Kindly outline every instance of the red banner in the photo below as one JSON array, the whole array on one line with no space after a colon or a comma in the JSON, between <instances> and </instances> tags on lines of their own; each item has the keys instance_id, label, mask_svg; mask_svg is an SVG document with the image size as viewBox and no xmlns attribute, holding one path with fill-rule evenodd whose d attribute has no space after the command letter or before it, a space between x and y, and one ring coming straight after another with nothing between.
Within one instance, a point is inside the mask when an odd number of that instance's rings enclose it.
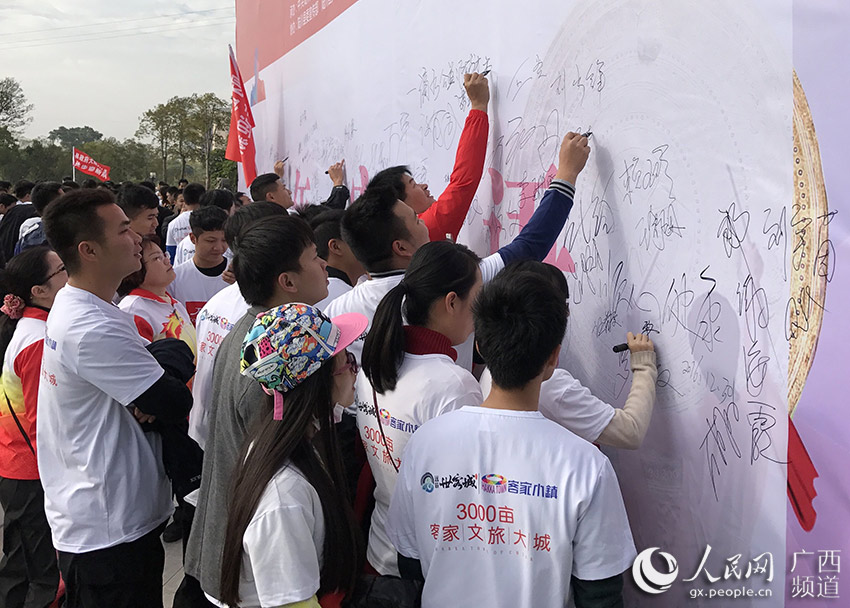
<instances>
[{"instance_id":1,"label":"red banner","mask_svg":"<svg viewBox=\"0 0 850 608\"><path fill-rule=\"evenodd\" d=\"M73 148L73 167L85 174L98 178L103 181L109 180L110 167L99 163L83 152Z\"/></svg>"},{"instance_id":2,"label":"red banner","mask_svg":"<svg viewBox=\"0 0 850 608\"><path fill-rule=\"evenodd\" d=\"M237 54L242 66L253 66L253 74L249 74L249 79L253 77L258 80L258 72L266 67L319 31L358 1L356 0L291 0L275 2L263 0L236 0L237 33ZM264 99L260 85L255 82L258 92L251 102L256 103Z\"/></svg>"},{"instance_id":3,"label":"red banner","mask_svg":"<svg viewBox=\"0 0 850 608\"><path fill-rule=\"evenodd\" d=\"M230 129L225 157L230 160L241 162L246 185L250 186L257 174L255 156L256 156L253 132L255 125L249 101L245 91L244 84L232 47L230 47L230 61L232 85L232 108Z\"/></svg>"}]
</instances>

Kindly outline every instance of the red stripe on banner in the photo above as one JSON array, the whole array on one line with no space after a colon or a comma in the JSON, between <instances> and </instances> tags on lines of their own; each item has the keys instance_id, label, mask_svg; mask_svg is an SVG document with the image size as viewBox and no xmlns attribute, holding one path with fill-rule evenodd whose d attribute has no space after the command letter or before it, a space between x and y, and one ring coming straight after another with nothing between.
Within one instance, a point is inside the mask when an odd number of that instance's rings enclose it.
<instances>
[{"instance_id":1,"label":"red stripe on banner","mask_svg":"<svg viewBox=\"0 0 850 608\"><path fill-rule=\"evenodd\" d=\"M789 416L788 447L788 469L787 490L788 496L801 527L807 532L813 529L817 515L813 502L817 493L814 487L814 481L819 475L791 418Z\"/></svg>"},{"instance_id":2,"label":"red stripe on banner","mask_svg":"<svg viewBox=\"0 0 850 608\"><path fill-rule=\"evenodd\" d=\"M247 72L243 75L249 79L323 28L358 1L356 0L290 0L283 2L268 0L236 0L236 35L238 64ZM263 100L264 94L259 90L252 97L252 104Z\"/></svg>"}]
</instances>

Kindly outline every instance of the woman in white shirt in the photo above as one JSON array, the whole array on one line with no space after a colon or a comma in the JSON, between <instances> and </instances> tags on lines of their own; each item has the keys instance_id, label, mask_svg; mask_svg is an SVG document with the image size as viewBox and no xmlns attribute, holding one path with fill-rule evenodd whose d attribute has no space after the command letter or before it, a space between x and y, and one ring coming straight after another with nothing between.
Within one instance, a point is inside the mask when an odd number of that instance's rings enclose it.
<instances>
[{"instance_id":1,"label":"woman in white shirt","mask_svg":"<svg viewBox=\"0 0 850 608\"><path fill-rule=\"evenodd\" d=\"M358 532L346 494L341 455L333 425L335 408L353 403L356 360L345 350L366 328L368 320L355 312L329 319L316 308L303 304L287 304L260 314L243 341L242 373L260 382L269 397L260 406L268 409L249 433L231 490L219 597L227 605L244 607L292 606L318 608L318 597L347 593L353 589L359 569Z\"/></svg>"},{"instance_id":2,"label":"woman in white shirt","mask_svg":"<svg viewBox=\"0 0 850 608\"><path fill-rule=\"evenodd\" d=\"M165 338L177 338L187 343L192 351L196 354L197 342L195 328L184 305L173 297L167 290L175 277L175 273L166 253L161 250L158 237L145 236L142 240L142 264L141 269L125 278L118 289L118 295L122 297L118 305L123 310L134 316L135 324L141 336L152 342Z\"/></svg>"},{"instance_id":3,"label":"woman in white shirt","mask_svg":"<svg viewBox=\"0 0 850 608\"><path fill-rule=\"evenodd\" d=\"M464 343L473 331L472 305L482 285L478 256L465 247L448 241L435 241L422 246L413 256L402 281L387 294L379 305L364 346L361 372L357 377L356 398L358 426L376 484L375 496L376 504L372 516L367 553L368 563L381 575L399 575L396 552L386 533L386 518L404 448L415 430L432 418L467 405L479 405L483 400L478 382L470 372L455 363L457 354L453 346Z\"/></svg>"}]
</instances>

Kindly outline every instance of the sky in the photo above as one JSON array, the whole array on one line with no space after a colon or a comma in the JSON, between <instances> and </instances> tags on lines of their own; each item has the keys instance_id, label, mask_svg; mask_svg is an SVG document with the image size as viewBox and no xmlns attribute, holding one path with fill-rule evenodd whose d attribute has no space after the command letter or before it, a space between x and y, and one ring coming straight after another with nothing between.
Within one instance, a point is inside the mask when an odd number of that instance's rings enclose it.
<instances>
[{"instance_id":1,"label":"sky","mask_svg":"<svg viewBox=\"0 0 850 608\"><path fill-rule=\"evenodd\" d=\"M233 0L27 0L0 0L0 78L13 77L19 82L28 101L34 105L31 122L22 133L28 139L46 136L53 128L88 125L107 136L123 139L134 136L142 112L173 97L212 92L224 99L230 98L230 76L227 44L235 44L235 9Z\"/></svg>"}]
</instances>

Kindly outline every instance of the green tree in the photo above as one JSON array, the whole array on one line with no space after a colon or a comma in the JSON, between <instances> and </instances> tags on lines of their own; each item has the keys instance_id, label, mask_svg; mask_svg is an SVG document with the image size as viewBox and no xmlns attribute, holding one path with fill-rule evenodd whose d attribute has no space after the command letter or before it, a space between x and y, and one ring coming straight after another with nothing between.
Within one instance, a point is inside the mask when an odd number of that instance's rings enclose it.
<instances>
[{"instance_id":1,"label":"green tree","mask_svg":"<svg viewBox=\"0 0 850 608\"><path fill-rule=\"evenodd\" d=\"M28 102L19 83L14 78L8 77L0 80L0 127L4 127L13 133L19 131L30 122L31 118L30 113L34 106Z\"/></svg>"},{"instance_id":2,"label":"green tree","mask_svg":"<svg viewBox=\"0 0 850 608\"><path fill-rule=\"evenodd\" d=\"M194 126L191 119L194 108L194 102L192 97L172 97L165 105L171 117L172 125L172 152L180 160L180 179L185 178L188 159L193 156L194 149L192 143Z\"/></svg>"},{"instance_id":3,"label":"green tree","mask_svg":"<svg viewBox=\"0 0 850 608\"><path fill-rule=\"evenodd\" d=\"M0 144L0 175L11 181L26 179L33 181L40 180L59 180L72 172L72 161L70 152L66 151L47 140L37 139L23 146L14 145L10 148Z\"/></svg>"},{"instance_id":4,"label":"green tree","mask_svg":"<svg viewBox=\"0 0 850 608\"><path fill-rule=\"evenodd\" d=\"M159 104L153 108L146 111L140 118L140 124L136 133L136 137L152 140L161 160L162 174L161 179L167 182L168 159L174 137L175 124L172 109L166 104Z\"/></svg>"},{"instance_id":5,"label":"green tree","mask_svg":"<svg viewBox=\"0 0 850 608\"><path fill-rule=\"evenodd\" d=\"M136 182L149 179L151 173L156 172L158 161L156 151L149 146L134 139L127 139L122 142L112 137L102 139L85 144L80 149L100 163L110 167L110 178L113 182L132 181Z\"/></svg>"},{"instance_id":6,"label":"green tree","mask_svg":"<svg viewBox=\"0 0 850 608\"><path fill-rule=\"evenodd\" d=\"M204 167L205 185L208 189L211 185L211 159L214 148L226 145L226 136L229 128L230 112L230 104L212 93L207 93L202 95L192 95L191 100L191 105L189 142L194 152L194 156Z\"/></svg>"},{"instance_id":7,"label":"green tree","mask_svg":"<svg viewBox=\"0 0 850 608\"><path fill-rule=\"evenodd\" d=\"M225 150L222 146L212 150L210 157L210 174L209 178L213 184L217 184L220 179L225 178L230 182L231 186L234 190L237 188L238 180L238 166L236 162L225 159Z\"/></svg>"},{"instance_id":8,"label":"green tree","mask_svg":"<svg viewBox=\"0 0 850 608\"><path fill-rule=\"evenodd\" d=\"M78 148L86 143L97 141L103 139L103 134L88 126L67 128L69 127L61 126L50 131L48 135L48 139L61 146L69 149L74 147Z\"/></svg>"}]
</instances>

